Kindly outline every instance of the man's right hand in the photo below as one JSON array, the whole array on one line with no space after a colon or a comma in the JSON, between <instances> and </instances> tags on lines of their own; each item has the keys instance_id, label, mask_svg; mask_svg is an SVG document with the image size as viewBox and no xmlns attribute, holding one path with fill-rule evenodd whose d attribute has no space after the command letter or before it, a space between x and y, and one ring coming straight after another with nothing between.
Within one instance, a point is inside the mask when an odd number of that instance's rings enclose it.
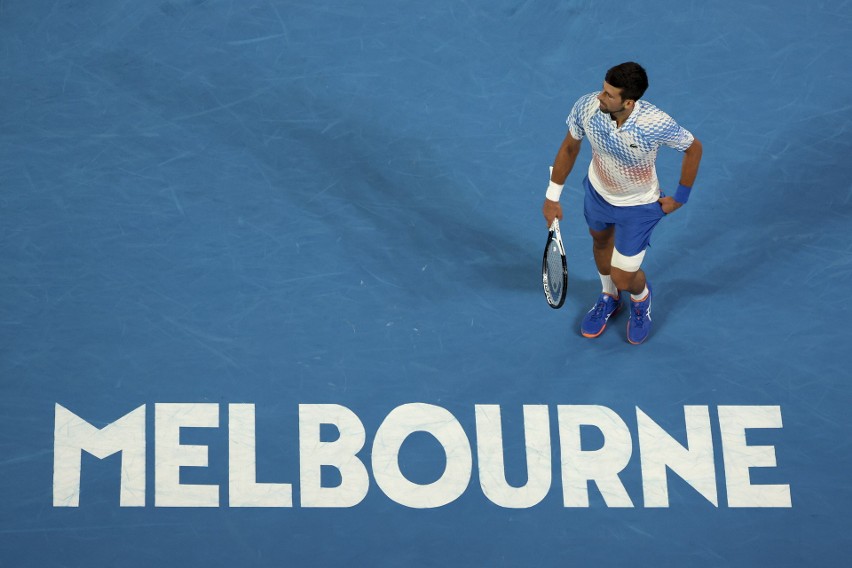
<instances>
[{"instance_id":1,"label":"man's right hand","mask_svg":"<svg viewBox=\"0 0 852 568\"><path fill-rule=\"evenodd\" d=\"M549 199L545 199L542 211L547 223L548 229L552 224L555 219L562 220L563 216L562 208L560 203Z\"/></svg>"}]
</instances>

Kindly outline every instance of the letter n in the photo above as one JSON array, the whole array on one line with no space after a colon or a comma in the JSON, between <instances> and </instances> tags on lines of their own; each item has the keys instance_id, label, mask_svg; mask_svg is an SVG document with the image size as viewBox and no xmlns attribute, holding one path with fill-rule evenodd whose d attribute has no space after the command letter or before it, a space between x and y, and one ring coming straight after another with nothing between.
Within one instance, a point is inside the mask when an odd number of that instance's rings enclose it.
<instances>
[{"instance_id":1,"label":"letter n","mask_svg":"<svg viewBox=\"0 0 852 568\"><path fill-rule=\"evenodd\" d=\"M60 405L55 404L53 503L54 507L79 507L82 451L92 454L99 459L103 459L117 452L122 452L121 461L120 507L145 507L145 456L146 452L145 431L145 405L141 406L100 430Z\"/></svg>"}]
</instances>

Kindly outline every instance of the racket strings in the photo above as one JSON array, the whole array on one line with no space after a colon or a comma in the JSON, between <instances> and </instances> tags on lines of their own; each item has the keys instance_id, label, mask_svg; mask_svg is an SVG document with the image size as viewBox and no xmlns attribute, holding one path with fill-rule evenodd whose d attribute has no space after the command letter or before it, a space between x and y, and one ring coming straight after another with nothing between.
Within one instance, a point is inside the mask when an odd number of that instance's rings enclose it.
<instances>
[{"instance_id":1,"label":"racket strings","mask_svg":"<svg viewBox=\"0 0 852 568\"><path fill-rule=\"evenodd\" d=\"M562 256L558 247L554 242L548 247L546 268L547 270L547 280L549 289L554 297L558 296L563 284L563 271Z\"/></svg>"}]
</instances>

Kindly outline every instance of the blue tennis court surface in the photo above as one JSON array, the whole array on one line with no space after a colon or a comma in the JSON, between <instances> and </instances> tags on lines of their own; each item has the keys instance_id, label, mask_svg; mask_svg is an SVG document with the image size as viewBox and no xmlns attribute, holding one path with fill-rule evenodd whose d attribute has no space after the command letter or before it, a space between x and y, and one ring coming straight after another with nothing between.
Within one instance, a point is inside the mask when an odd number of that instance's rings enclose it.
<instances>
[{"instance_id":1,"label":"blue tennis court surface","mask_svg":"<svg viewBox=\"0 0 852 568\"><path fill-rule=\"evenodd\" d=\"M852 553L850 278L852 274L850 2L544 2L197 0L56 2L0 2L0 275L0 450L0 566L840 566ZM591 156L586 144L562 196L570 276L567 304L557 312L546 307L539 266L547 231L540 212L550 164L565 133L564 119L577 97L600 88L606 68L628 59L645 65L652 83L645 96L703 141L704 158L690 203L658 226L644 266L655 288L654 332L639 348L626 343L623 314L595 341L579 336L579 322L600 291L582 212L581 178ZM681 155L663 148L657 169L665 190L676 187Z\"/></svg>"}]
</instances>

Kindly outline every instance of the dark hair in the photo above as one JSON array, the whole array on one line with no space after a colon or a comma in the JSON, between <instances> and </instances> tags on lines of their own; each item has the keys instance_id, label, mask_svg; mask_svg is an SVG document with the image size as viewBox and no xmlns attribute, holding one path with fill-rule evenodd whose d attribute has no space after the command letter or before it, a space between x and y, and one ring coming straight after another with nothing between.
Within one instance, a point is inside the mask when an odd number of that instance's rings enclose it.
<instances>
[{"instance_id":1,"label":"dark hair","mask_svg":"<svg viewBox=\"0 0 852 568\"><path fill-rule=\"evenodd\" d=\"M605 81L614 87L621 89L621 96L623 100L639 100L648 87L648 80L647 75L643 67L637 63L633 62L626 62L610 68L606 74Z\"/></svg>"}]
</instances>

